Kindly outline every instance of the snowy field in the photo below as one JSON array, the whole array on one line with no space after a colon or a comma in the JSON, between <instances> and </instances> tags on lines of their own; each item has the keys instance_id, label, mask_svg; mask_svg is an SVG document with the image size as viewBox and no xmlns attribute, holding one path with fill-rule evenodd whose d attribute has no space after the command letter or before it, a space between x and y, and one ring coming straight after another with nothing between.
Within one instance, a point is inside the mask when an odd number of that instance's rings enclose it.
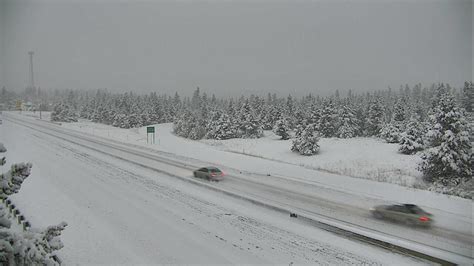
<instances>
[{"instance_id":1,"label":"snowy field","mask_svg":"<svg viewBox=\"0 0 474 266\"><path fill-rule=\"evenodd\" d=\"M265 137L258 139L203 140L194 141L176 136L172 133L172 124L157 124L156 129L156 144L151 146L157 149L180 154L193 156L194 150L202 154L216 150L252 156L300 166L311 169L325 171L342 175L396 184L411 187L422 187L421 174L416 168L420 159L419 155L406 155L398 153L398 144L387 144L382 140L374 138L354 138L350 139L324 138L320 139L320 153L314 156L302 156L290 151L291 140L281 140L270 131L265 131ZM74 123L63 123L64 127L104 137L117 139L126 142L147 145L146 127L127 129L122 129L86 121Z\"/></svg>"},{"instance_id":2,"label":"snowy field","mask_svg":"<svg viewBox=\"0 0 474 266\"><path fill-rule=\"evenodd\" d=\"M319 143L321 148L318 154L314 156L302 156L291 151L290 149L292 140L281 140L271 131L265 131L265 137L258 139L253 139L209 140L203 140L202 142L221 150L239 153L297 165L312 169L326 171L333 173L354 177L398 184L406 186L414 186L420 178L420 173L415 169L419 160L419 156L413 155L404 155L397 152L398 148L398 144L388 144L379 139L371 138L355 138L349 139L327 138L322 138Z\"/></svg>"},{"instance_id":3,"label":"snowy field","mask_svg":"<svg viewBox=\"0 0 474 266\"><path fill-rule=\"evenodd\" d=\"M0 128L0 139L8 148L8 162L27 161L33 162L32 174L25 182L20 192L11 198L34 226L44 226L65 220L69 224L62 236L65 247L60 254L66 265L77 264L143 264L158 263L185 264L331 264L378 264L413 265L425 262L343 238L290 218L286 215L231 198L219 193L212 193L208 190L116 159L54 137L19 126L6 120ZM93 132L136 141L132 130L109 130L98 127ZM77 123L83 130L88 130L86 125Z\"/></svg>"}]
</instances>

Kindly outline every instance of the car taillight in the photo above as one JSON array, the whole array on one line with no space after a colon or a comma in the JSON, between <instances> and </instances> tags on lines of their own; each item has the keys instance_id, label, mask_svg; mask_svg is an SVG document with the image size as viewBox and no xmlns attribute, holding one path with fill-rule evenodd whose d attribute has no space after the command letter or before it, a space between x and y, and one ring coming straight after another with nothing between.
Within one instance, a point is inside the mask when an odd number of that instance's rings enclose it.
<instances>
[{"instance_id":1,"label":"car taillight","mask_svg":"<svg viewBox=\"0 0 474 266\"><path fill-rule=\"evenodd\" d=\"M420 221L425 222L429 221L429 218L425 216L423 216L419 218Z\"/></svg>"}]
</instances>

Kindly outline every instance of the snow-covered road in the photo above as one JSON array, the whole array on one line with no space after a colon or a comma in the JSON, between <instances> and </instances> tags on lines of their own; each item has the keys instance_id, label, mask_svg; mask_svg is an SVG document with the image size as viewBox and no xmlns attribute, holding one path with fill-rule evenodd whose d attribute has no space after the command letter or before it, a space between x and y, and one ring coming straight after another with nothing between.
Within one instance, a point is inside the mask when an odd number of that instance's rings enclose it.
<instances>
[{"instance_id":1,"label":"snow-covered road","mask_svg":"<svg viewBox=\"0 0 474 266\"><path fill-rule=\"evenodd\" d=\"M28 123L31 128L17 125L7 121L3 125L1 139L9 147L9 162L27 159L35 164L34 170L40 168L37 173L45 182L35 183L35 190L47 191L59 199L57 205L50 202L41 208L57 208L57 214L68 213L80 222L81 228L74 233L99 230L102 234L110 234L99 238L113 241L108 247L94 255L102 260L89 261L74 257L76 253L66 244L65 257L73 261L119 263L175 262L182 263L193 262L204 263L257 262L286 263L293 262L314 263L338 263L332 259L339 257L332 250L348 255L340 263L386 262L387 253L365 245L361 245L308 226L284 215L239 201L201 186L196 186L182 180L209 186L208 182L191 179L189 170L200 163L195 160L179 160L175 158L170 162L161 155L91 137L65 131L61 128L42 122L14 117ZM472 234L464 234L448 228L438 228L428 231L413 230L402 226L378 221L367 216L366 207L378 202L363 196L356 196L289 178L280 178L241 174L229 168L230 174L225 181L211 186L236 192L278 205L343 222L347 225L368 228L390 235L413 240L421 244L438 247L460 254L472 253ZM26 193L20 193L16 198L26 213L33 207ZM40 224L58 222L46 219L37 213L31 220ZM149 240L150 232L158 231L161 236ZM182 179L173 178L150 169L157 169ZM32 195L41 196L25 183L25 190L29 188ZM95 237L91 235L93 245L100 245ZM173 246L173 238L178 243L184 241L183 245ZM322 249L313 245L329 245ZM126 249L116 256L114 251ZM51 197L45 196L45 201L52 201ZM246 241L251 246L239 245ZM116 157L107 156L103 153L110 153ZM124 234L114 234L114 229ZM170 243L164 242L163 239L171 239ZM204 242L201 234L208 237ZM259 247L254 250L251 243ZM217 249L219 255L212 256ZM150 168L139 167L137 163ZM140 229L135 233L137 224ZM31 152L27 157L25 151ZM116 160L122 158L130 161Z\"/></svg>"}]
</instances>

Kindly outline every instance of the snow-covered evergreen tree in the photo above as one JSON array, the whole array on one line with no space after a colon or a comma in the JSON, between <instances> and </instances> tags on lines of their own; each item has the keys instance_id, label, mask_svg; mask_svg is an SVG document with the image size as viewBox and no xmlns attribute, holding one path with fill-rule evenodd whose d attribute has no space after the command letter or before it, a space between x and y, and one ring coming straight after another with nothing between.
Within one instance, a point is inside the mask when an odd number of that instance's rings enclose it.
<instances>
[{"instance_id":1,"label":"snow-covered evergreen tree","mask_svg":"<svg viewBox=\"0 0 474 266\"><path fill-rule=\"evenodd\" d=\"M343 105L341 109L339 114L339 118L340 124L337 130L337 137L342 138L351 138L356 137L358 133L360 130L359 125L359 121L358 121L352 108L347 105Z\"/></svg>"},{"instance_id":2,"label":"snow-covered evergreen tree","mask_svg":"<svg viewBox=\"0 0 474 266\"><path fill-rule=\"evenodd\" d=\"M192 117L192 113L190 110L186 109L182 111L182 112L176 119L173 124L173 132L177 135L183 137L188 138L189 134L191 130L191 126L192 126L188 121L189 118Z\"/></svg>"},{"instance_id":3,"label":"snow-covered evergreen tree","mask_svg":"<svg viewBox=\"0 0 474 266\"><path fill-rule=\"evenodd\" d=\"M401 133L398 125L394 123L385 123L382 127L380 131L380 137L387 141L389 143L398 143L400 139L400 135Z\"/></svg>"},{"instance_id":4,"label":"snow-covered evergreen tree","mask_svg":"<svg viewBox=\"0 0 474 266\"><path fill-rule=\"evenodd\" d=\"M421 127L419 120L412 117L408 123L406 127L405 131L400 134L400 138L399 145L400 143L399 152L405 154L412 154L422 150L423 148L423 130Z\"/></svg>"},{"instance_id":5,"label":"snow-covered evergreen tree","mask_svg":"<svg viewBox=\"0 0 474 266\"><path fill-rule=\"evenodd\" d=\"M286 119L281 119L277 120L274 127L273 126L273 131L276 135L281 137L282 140L286 140L289 139L290 135L289 134L289 127Z\"/></svg>"},{"instance_id":6,"label":"snow-covered evergreen tree","mask_svg":"<svg viewBox=\"0 0 474 266\"><path fill-rule=\"evenodd\" d=\"M51 121L62 122L77 122L78 120L78 116L74 110L73 111L72 107L67 104L63 103L59 103L54 106L53 111L51 114Z\"/></svg>"},{"instance_id":7,"label":"snow-covered evergreen tree","mask_svg":"<svg viewBox=\"0 0 474 266\"><path fill-rule=\"evenodd\" d=\"M316 126L313 124L309 124L311 125L306 126L304 130L299 129L295 139L293 141L291 149L292 151L300 153L302 155L309 156L318 153L320 147L318 143L319 141L319 134L316 130Z\"/></svg>"},{"instance_id":8,"label":"snow-covered evergreen tree","mask_svg":"<svg viewBox=\"0 0 474 266\"><path fill-rule=\"evenodd\" d=\"M379 135L381 129L383 124L383 119L384 115L382 103L378 97L376 97L371 101L370 101L366 119L365 127L366 135L369 136L375 136Z\"/></svg>"},{"instance_id":9,"label":"snow-covered evergreen tree","mask_svg":"<svg viewBox=\"0 0 474 266\"><path fill-rule=\"evenodd\" d=\"M232 123L230 117L225 113L221 113L219 111L216 120L211 121L210 125L205 137L211 139L224 140L234 138L236 137L236 128L232 127Z\"/></svg>"},{"instance_id":10,"label":"snow-covered evergreen tree","mask_svg":"<svg viewBox=\"0 0 474 266\"><path fill-rule=\"evenodd\" d=\"M468 82L467 80L464 84L463 93L463 106L467 112L473 112L474 108L474 85L473 81Z\"/></svg>"},{"instance_id":11,"label":"snow-covered evergreen tree","mask_svg":"<svg viewBox=\"0 0 474 266\"><path fill-rule=\"evenodd\" d=\"M434 109L430 117L432 128L428 131L427 136L428 143L429 148L422 155L422 161L418 168L424 173L425 179L445 185L458 185L464 180L472 178L473 170L473 156L472 149L468 134L467 127L462 110L456 106L455 99L448 90L441 85L437 94L437 103L433 104Z\"/></svg>"},{"instance_id":12,"label":"snow-covered evergreen tree","mask_svg":"<svg viewBox=\"0 0 474 266\"><path fill-rule=\"evenodd\" d=\"M337 114L333 103L331 99L330 101L326 102L322 108L321 111L319 119L319 130L322 137L333 137L336 135L337 127L338 127Z\"/></svg>"},{"instance_id":13,"label":"snow-covered evergreen tree","mask_svg":"<svg viewBox=\"0 0 474 266\"><path fill-rule=\"evenodd\" d=\"M190 123L191 128L187 137L193 140L198 140L203 138L206 134L206 123L203 119L197 118L196 119L196 120L188 121L189 125Z\"/></svg>"},{"instance_id":14,"label":"snow-covered evergreen tree","mask_svg":"<svg viewBox=\"0 0 474 266\"><path fill-rule=\"evenodd\" d=\"M242 138L259 138L263 136L263 131L261 126L258 120L255 116L250 107L248 99L247 101L246 99L242 106L240 111L238 123L239 123L238 136Z\"/></svg>"},{"instance_id":15,"label":"snow-covered evergreen tree","mask_svg":"<svg viewBox=\"0 0 474 266\"><path fill-rule=\"evenodd\" d=\"M406 118L406 111L407 99L403 97L404 98L399 98L395 104L394 109L392 114L392 118L391 120L397 123L401 123L405 122Z\"/></svg>"}]
</instances>

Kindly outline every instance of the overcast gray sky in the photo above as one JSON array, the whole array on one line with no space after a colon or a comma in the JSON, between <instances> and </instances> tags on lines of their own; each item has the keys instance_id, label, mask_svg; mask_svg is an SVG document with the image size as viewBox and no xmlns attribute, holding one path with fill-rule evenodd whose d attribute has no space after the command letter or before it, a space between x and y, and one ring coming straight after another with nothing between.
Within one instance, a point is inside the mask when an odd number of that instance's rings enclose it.
<instances>
[{"instance_id":1,"label":"overcast gray sky","mask_svg":"<svg viewBox=\"0 0 474 266\"><path fill-rule=\"evenodd\" d=\"M170 1L166 2L138 1L0 1L0 27L1 85L11 89L24 89L28 83L28 50L34 50L35 75L36 85L42 88L106 88L113 90L155 91L188 94L198 86L204 91L222 96L272 92L297 95L312 93L325 94L336 89L370 90L383 89L389 86L396 88L401 84L428 83L441 81L460 86L466 80L472 79L473 13L472 1L387 1L258 1Z\"/></svg>"}]
</instances>

